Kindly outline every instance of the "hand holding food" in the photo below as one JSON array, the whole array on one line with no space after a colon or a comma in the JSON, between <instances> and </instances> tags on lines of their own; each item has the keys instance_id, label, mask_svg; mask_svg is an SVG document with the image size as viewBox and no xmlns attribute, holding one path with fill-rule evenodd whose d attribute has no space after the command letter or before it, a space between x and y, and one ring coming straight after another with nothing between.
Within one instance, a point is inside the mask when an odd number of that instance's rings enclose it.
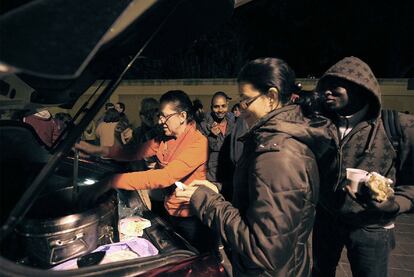
<instances>
[{"instance_id":1,"label":"hand holding food","mask_svg":"<svg viewBox=\"0 0 414 277\"><path fill-rule=\"evenodd\" d=\"M372 199L381 202L385 201L394 194L394 190L391 188L392 180L381 175L375 172L372 172L368 174L367 182L366 180L365 184L370 190L371 195Z\"/></svg>"},{"instance_id":2,"label":"hand holding food","mask_svg":"<svg viewBox=\"0 0 414 277\"><path fill-rule=\"evenodd\" d=\"M353 168L347 168L347 178L349 181L348 185L345 188L348 192L354 199L358 199L364 202L372 200L374 201L381 202L388 200L394 194L394 190L391 188L392 180L381 175L375 172L368 172L364 170Z\"/></svg>"},{"instance_id":3,"label":"hand holding food","mask_svg":"<svg viewBox=\"0 0 414 277\"><path fill-rule=\"evenodd\" d=\"M350 196L356 201L365 206L370 210L374 210L393 214L399 212L400 208L398 204L395 200L394 194L394 190L391 188L392 180L389 179L375 172L372 172L367 174L363 181L360 182L362 188L356 192L352 189L351 185L344 186Z\"/></svg>"}]
</instances>

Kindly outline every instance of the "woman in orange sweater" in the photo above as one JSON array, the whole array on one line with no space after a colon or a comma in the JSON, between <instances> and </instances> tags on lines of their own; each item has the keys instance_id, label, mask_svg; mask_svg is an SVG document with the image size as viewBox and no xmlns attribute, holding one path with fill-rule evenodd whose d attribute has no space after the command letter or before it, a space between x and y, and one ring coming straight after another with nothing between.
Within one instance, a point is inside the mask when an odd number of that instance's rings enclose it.
<instances>
[{"instance_id":1,"label":"woman in orange sweater","mask_svg":"<svg viewBox=\"0 0 414 277\"><path fill-rule=\"evenodd\" d=\"M153 139L142 145L135 152L127 151L118 145L111 147L97 147L84 142L77 144L76 148L89 154L101 155L119 160L138 160L153 156L157 157L157 163L155 168L146 171L118 174L112 177L109 182L96 184L94 195L88 195L89 200L94 200L100 195L111 188L131 190L170 188L177 180L188 185L194 180L206 178L206 164L208 157L208 141L197 129L193 118L192 103L187 94L182 91L177 90L167 92L161 96L159 122L163 128L165 136L161 139ZM182 201L175 196L174 190L165 197L164 204L174 226L180 233L196 246L201 246L197 240L205 227L191 214L188 201Z\"/></svg>"}]
</instances>

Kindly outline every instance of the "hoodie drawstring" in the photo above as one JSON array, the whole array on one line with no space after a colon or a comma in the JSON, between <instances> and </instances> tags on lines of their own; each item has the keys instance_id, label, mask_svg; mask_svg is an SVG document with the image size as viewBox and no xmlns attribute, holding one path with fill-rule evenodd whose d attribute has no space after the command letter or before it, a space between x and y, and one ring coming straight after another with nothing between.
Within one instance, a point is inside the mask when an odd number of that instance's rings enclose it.
<instances>
[{"instance_id":1,"label":"hoodie drawstring","mask_svg":"<svg viewBox=\"0 0 414 277\"><path fill-rule=\"evenodd\" d=\"M364 152L366 153L370 153L371 151L372 145L373 143L379 128L378 120L377 119L374 123L370 123L374 126L371 129L370 133L368 137L368 143L366 147Z\"/></svg>"}]
</instances>

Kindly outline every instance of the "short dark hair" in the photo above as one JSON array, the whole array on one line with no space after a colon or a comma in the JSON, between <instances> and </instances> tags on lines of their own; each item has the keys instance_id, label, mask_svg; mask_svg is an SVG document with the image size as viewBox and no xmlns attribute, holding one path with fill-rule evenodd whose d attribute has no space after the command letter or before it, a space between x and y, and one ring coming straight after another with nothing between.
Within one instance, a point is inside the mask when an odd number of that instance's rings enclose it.
<instances>
[{"instance_id":1,"label":"short dark hair","mask_svg":"<svg viewBox=\"0 0 414 277\"><path fill-rule=\"evenodd\" d=\"M190 122L194 120L194 116L192 103L189 97L184 91L180 90L170 90L162 95L160 99L160 105L162 106L168 103L174 103L175 107L178 112L183 112L184 110L187 114L187 122Z\"/></svg>"},{"instance_id":2,"label":"short dark hair","mask_svg":"<svg viewBox=\"0 0 414 277\"><path fill-rule=\"evenodd\" d=\"M154 116L158 115L159 111L159 103L155 98L149 97L148 98L144 98L141 102L141 106L139 114L146 118L148 120L153 120Z\"/></svg>"},{"instance_id":3,"label":"short dark hair","mask_svg":"<svg viewBox=\"0 0 414 277\"><path fill-rule=\"evenodd\" d=\"M106 103L104 107L105 109L106 110L114 108L114 104L110 102Z\"/></svg>"},{"instance_id":4,"label":"short dark hair","mask_svg":"<svg viewBox=\"0 0 414 277\"><path fill-rule=\"evenodd\" d=\"M292 93L300 91L300 87L295 82L295 73L291 67L283 60L276 58L260 58L251 61L244 65L239 74L237 79L238 83L245 82L252 84L261 94L267 94L268 90L273 87L277 88L279 92L281 103L284 104L289 103Z\"/></svg>"},{"instance_id":5,"label":"short dark hair","mask_svg":"<svg viewBox=\"0 0 414 277\"><path fill-rule=\"evenodd\" d=\"M213 102L216 97L222 97L226 99L227 101L232 99L232 98L228 96L225 92L221 91L219 91L215 93L214 94L211 99L211 105L213 105Z\"/></svg>"},{"instance_id":6,"label":"short dark hair","mask_svg":"<svg viewBox=\"0 0 414 277\"><path fill-rule=\"evenodd\" d=\"M203 105L200 99L195 99L193 102L193 106L194 118L197 123L201 123L204 120L205 116L203 108Z\"/></svg>"},{"instance_id":7,"label":"short dark hair","mask_svg":"<svg viewBox=\"0 0 414 277\"><path fill-rule=\"evenodd\" d=\"M236 108L240 110L240 103L237 103L233 105L231 109L231 112L233 112L237 109Z\"/></svg>"},{"instance_id":8,"label":"short dark hair","mask_svg":"<svg viewBox=\"0 0 414 277\"><path fill-rule=\"evenodd\" d=\"M146 97L148 98L144 98L141 102L140 114L143 115L155 113L158 113L159 109L159 103L156 99L151 97Z\"/></svg>"},{"instance_id":9,"label":"short dark hair","mask_svg":"<svg viewBox=\"0 0 414 277\"><path fill-rule=\"evenodd\" d=\"M103 121L107 123L114 122L118 122L120 119L120 115L115 109L109 108L105 113L103 119Z\"/></svg>"},{"instance_id":10,"label":"short dark hair","mask_svg":"<svg viewBox=\"0 0 414 277\"><path fill-rule=\"evenodd\" d=\"M203 105L200 99L195 99L193 102L193 106L194 110L201 110L203 109Z\"/></svg>"}]
</instances>

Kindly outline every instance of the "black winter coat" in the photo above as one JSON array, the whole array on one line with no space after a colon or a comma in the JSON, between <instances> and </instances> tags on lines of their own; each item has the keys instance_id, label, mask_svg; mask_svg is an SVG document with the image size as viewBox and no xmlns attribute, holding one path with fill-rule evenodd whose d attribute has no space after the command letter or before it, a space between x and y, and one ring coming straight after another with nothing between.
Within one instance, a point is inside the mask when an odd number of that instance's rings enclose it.
<instances>
[{"instance_id":1,"label":"black winter coat","mask_svg":"<svg viewBox=\"0 0 414 277\"><path fill-rule=\"evenodd\" d=\"M227 124L226 133L224 134L214 135L211 131L211 127L214 122L213 116L209 112L200 124L200 131L208 138L209 152L209 156L207 166L207 179L217 184L222 194L229 200L231 199L232 191L231 183L234 170L234 166L230 158L231 136L232 131L235 125L235 118L231 113L227 113L226 118Z\"/></svg>"},{"instance_id":2,"label":"black winter coat","mask_svg":"<svg viewBox=\"0 0 414 277\"><path fill-rule=\"evenodd\" d=\"M328 121L319 121L318 128L313 127L313 123L303 117L300 106L292 105L273 111L263 118L242 137L244 141L244 151L235 171L233 204L224 200L222 196L205 187L198 188L191 198L191 202L196 214L203 222L220 233L222 237L231 248L233 253L232 262L235 276L310 276L310 260L308 238L313 226L316 204L318 196L319 178L318 161L322 162L329 152L332 141L325 126Z\"/></svg>"}]
</instances>

